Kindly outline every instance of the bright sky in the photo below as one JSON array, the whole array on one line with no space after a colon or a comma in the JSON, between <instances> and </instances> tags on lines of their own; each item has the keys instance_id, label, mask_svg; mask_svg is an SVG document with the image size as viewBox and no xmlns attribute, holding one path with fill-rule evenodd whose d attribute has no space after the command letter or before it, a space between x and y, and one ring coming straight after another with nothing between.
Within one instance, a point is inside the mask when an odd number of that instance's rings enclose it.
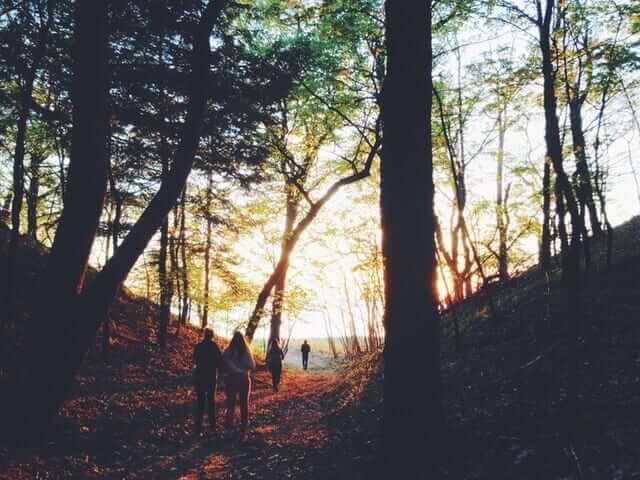
<instances>
[{"instance_id":1,"label":"bright sky","mask_svg":"<svg viewBox=\"0 0 640 480\"><path fill-rule=\"evenodd\" d=\"M327 335L326 320L330 319L334 335L344 333L344 325L353 315L360 331L367 314L366 305L361 298L364 273L357 268L363 257L354 252L379 244L377 186L374 178L346 187L335 196L303 235L294 252L288 277L289 290L304 289L306 293L301 311L285 313L283 335L298 338L323 337ZM640 212L640 200L631 169L640 170L640 165L632 153L640 151L640 126L633 126L625 98L611 105L603 137L612 140L604 153L609 158L608 209L610 219L615 226ZM541 169L544 152L544 141L542 109L528 99L527 117L522 117L509 131L506 138L506 183L511 183L515 196L521 200L516 209L524 215L541 216L539 209L526 198L534 192L528 182L540 185L539 177L520 179L511 172L511 168L528 160ZM260 285L266 280L279 253L279 235L284 224L283 209L271 218L262 229L243 236L234 247L241 260L236 270L238 275ZM469 165L467 175L470 212L482 202L490 206L482 213L475 212L473 228L481 236L490 236L495 224L492 204L495 198L495 153L496 141L488 144ZM514 58L525 53L526 41L507 32L496 38L485 39L475 30L461 33L460 41L468 46L462 48L462 67L478 62L486 52L495 51L505 45L514 47ZM236 324L246 322L254 303L248 303L228 312L212 312L212 322L219 333L229 335ZM474 151L493 127L495 120L479 112L471 118L465 132L468 152ZM435 206L443 220L449 218L451 192L447 184L439 183ZM450 55L437 65L434 76L447 78L450 83L454 81L457 69L454 56ZM535 259L538 238L531 236L522 239L521 248ZM586 109L585 124L588 130L593 127L593 110ZM336 161L331 151L323 151L319 163ZM463 87L474 88L468 76L462 79ZM537 96L540 92L541 86L537 84L529 87ZM265 327L256 332L259 339L269 332ZM263 319L263 325L268 324L268 313ZM570 167L570 157L565 164Z\"/></svg>"}]
</instances>

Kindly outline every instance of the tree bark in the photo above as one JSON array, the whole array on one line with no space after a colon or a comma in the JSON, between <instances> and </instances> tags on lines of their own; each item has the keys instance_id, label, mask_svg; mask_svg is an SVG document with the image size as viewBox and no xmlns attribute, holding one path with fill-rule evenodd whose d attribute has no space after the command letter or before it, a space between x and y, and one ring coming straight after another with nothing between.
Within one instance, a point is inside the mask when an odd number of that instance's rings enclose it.
<instances>
[{"instance_id":1,"label":"tree bark","mask_svg":"<svg viewBox=\"0 0 640 480\"><path fill-rule=\"evenodd\" d=\"M385 309L384 322L386 333L384 360L385 365L382 445L379 451L379 474L386 478L427 478L435 468L442 424L440 398L439 334L435 280L436 275L434 231L431 125L431 2L405 2L388 0L385 4L386 21L387 71L383 92L382 115L384 130L384 146L381 164L381 218L383 237L382 246L385 280ZM420 380L416 381L412 368L419 365L421 371ZM421 348L414 348L416 339L420 339Z\"/></svg>"},{"instance_id":2,"label":"tree bark","mask_svg":"<svg viewBox=\"0 0 640 480\"><path fill-rule=\"evenodd\" d=\"M30 177L29 188L27 194L27 236L33 240L37 241L39 194L40 186L40 169L41 165L44 160L44 156L32 153L29 168Z\"/></svg>"},{"instance_id":3,"label":"tree bark","mask_svg":"<svg viewBox=\"0 0 640 480\"><path fill-rule=\"evenodd\" d=\"M551 46L551 23L555 6L554 0L548 0L543 14L541 4L537 3L538 11L539 45L541 49L543 81L543 99L545 118L545 137L547 148L547 155L550 159L556 178L556 199L558 211L558 224L562 245L562 267L567 296L567 305L568 379L567 399L569 415L567 415L567 430L570 435L574 435L578 416L578 344L580 329L580 305L578 298L580 289L579 278L580 238L585 228L581 221L578 205L564 167L559 125L557 114L557 100L555 90L555 71L553 66ZM569 240L565 227L565 211L569 214L571 225L571 240Z\"/></svg>"},{"instance_id":4,"label":"tree bark","mask_svg":"<svg viewBox=\"0 0 640 480\"><path fill-rule=\"evenodd\" d=\"M20 96L13 164L13 193L11 211L11 221L12 225L7 254L7 283L5 291L5 304L7 311L7 320L15 322L14 299L16 295L15 274L17 270L18 245L20 232L22 203L25 195L24 188L24 165L26 132L31 109L34 85L40 65L44 56L46 44L53 16L53 2L48 0L46 22L41 16L40 20L41 24L31 66L25 77Z\"/></svg>"},{"instance_id":5,"label":"tree bark","mask_svg":"<svg viewBox=\"0 0 640 480\"><path fill-rule=\"evenodd\" d=\"M592 231L594 235L598 236L602 233L602 229L595 205L591 174L587 160L586 149L586 144L582 122L582 103L580 99L573 99L569 104L570 116L569 114L573 143L573 151L576 163L577 189L578 198L580 205L582 221L584 224L585 213L588 213Z\"/></svg>"},{"instance_id":6,"label":"tree bark","mask_svg":"<svg viewBox=\"0 0 640 480\"><path fill-rule=\"evenodd\" d=\"M179 234L179 246L181 254L180 258L182 265L180 271L182 282L182 307L180 321L181 324L186 325L188 320L190 299L189 282L188 273L186 231L186 186L182 194L180 202L180 210L181 212Z\"/></svg>"},{"instance_id":7,"label":"tree bark","mask_svg":"<svg viewBox=\"0 0 640 480\"><path fill-rule=\"evenodd\" d=\"M72 153L66 201L50 257L47 301L36 316L34 334L29 350L33 355L21 385L12 391L15 395L0 411L5 440L12 443L41 443L51 419L61 406L85 354L95 340L97 329L103 321L120 285L176 201L186 182L199 141L202 122L208 97L210 50L210 34L217 17L228 2L209 2L193 35L193 49L187 111L182 134L171 172L120 246L117 252L86 288L82 288L89 255L102 209L107 180L107 158L106 149L108 133L107 98L108 73L107 68L107 21L106 2L98 0L79 0L76 4L76 75L74 85L74 120Z\"/></svg>"},{"instance_id":8,"label":"tree bark","mask_svg":"<svg viewBox=\"0 0 640 480\"><path fill-rule=\"evenodd\" d=\"M504 166L504 150L505 136L507 121L507 111L506 106L498 113L498 149L496 155L497 170L496 173L496 220L499 240L498 251L498 273L500 282L505 282L509 279L508 266L508 254L507 247L508 227L505 216L506 208L504 196L504 176L503 172Z\"/></svg>"},{"instance_id":9,"label":"tree bark","mask_svg":"<svg viewBox=\"0 0 640 480\"><path fill-rule=\"evenodd\" d=\"M206 235L204 258L204 275L203 298L203 306L202 313L201 328L206 328L208 324L209 305L210 285L210 269L211 257L213 220L211 214L213 179L211 172L207 172L207 188L205 196Z\"/></svg>"},{"instance_id":10,"label":"tree bark","mask_svg":"<svg viewBox=\"0 0 640 480\"><path fill-rule=\"evenodd\" d=\"M14 396L5 403L0 411L0 418L6 441L17 444L41 443L50 420L58 409L74 377L76 369L89 342L82 337L83 314L87 304L78 305L84 282L88 259L102 209L106 189L108 120L107 113L108 74L107 69L107 10L105 0L80 0L76 2L75 17L74 77L72 89L73 111L72 147L70 157L70 169L63 210L49 258L42 291L43 299L34 319L33 333L28 341L28 349L33 355L26 367L22 381L11 392ZM83 318L88 323L94 323L95 319ZM95 326L94 333L101 321L101 315Z\"/></svg>"},{"instance_id":11,"label":"tree bark","mask_svg":"<svg viewBox=\"0 0 640 480\"><path fill-rule=\"evenodd\" d=\"M372 163L381 146L381 138L378 131L379 124L376 124L376 139L369 153L362 169L333 183L325 192L321 198L313 203L307 212L294 227L285 242L285 247L281 249L281 255L273 271L260 291L253 311L249 319L245 333L248 340L251 342L262 317L266 303L275 285L288 267L290 255L295 247L301 235L314 220L327 202L343 187L369 176Z\"/></svg>"},{"instance_id":12,"label":"tree bark","mask_svg":"<svg viewBox=\"0 0 640 480\"><path fill-rule=\"evenodd\" d=\"M292 252L287 250L287 240L292 233L298 212L299 200L299 195L295 195L295 186L287 184L285 227L283 233L281 245L281 258L287 258L286 264L284 265L282 273L277 280L274 286L275 290L272 301L272 315L271 319L269 341L279 341L281 336L280 333L282 321L282 314L285 291L287 273L289 264L288 260Z\"/></svg>"},{"instance_id":13,"label":"tree bark","mask_svg":"<svg viewBox=\"0 0 640 480\"><path fill-rule=\"evenodd\" d=\"M550 214L551 202L551 163L548 155L545 155L543 169L543 187L542 191L543 199L543 212L542 229L539 259L539 263L543 271L549 271L551 264L551 218Z\"/></svg>"}]
</instances>

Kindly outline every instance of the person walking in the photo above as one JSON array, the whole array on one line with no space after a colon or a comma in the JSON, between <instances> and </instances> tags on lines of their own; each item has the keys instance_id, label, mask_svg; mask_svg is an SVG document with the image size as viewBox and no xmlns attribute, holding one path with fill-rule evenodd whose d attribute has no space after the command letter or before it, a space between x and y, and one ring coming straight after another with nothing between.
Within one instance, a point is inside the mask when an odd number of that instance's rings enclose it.
<instances>
[{"instance_id":1,"label":"person walking","mask_svg":"<svg viewBox=\"0 0 640 480\"><path fill-rule=\"evenodd\" d=\"M311 349L309 344L308 344L306 339L305 339L301 347L302 359L303 369L307 371L308 365L309 356Z\"/></svg>"},{"instance_id":2,"label":"person walking","mask_svg":"<svg viewBox=\"0 0 640 480\"><path fill-rule=\"evenodd\" d=\"M272 383L274 392L278 392L281 378L282 368L282 362L284 358L284 354L277 339L275 339L270 341L270 342L266 357L268 369L272 377Z\"/></svg>"},{"instance_id":3,"label":"person walking","mask_svg":"<svg viewBox=\"0 0 640 480\"><path fill-rule=\"evenodd\" d=\"M225 378L226 386L227 404L226 421L227 425L232 425L235 412L236 401L240 404L241 418L241 431L244 436L248 422L249 416L249 400L251 389L251 383L250 372L256 368L256 364L249 347L246 342L244 336L237 330L234 334L230 343L222 355L226 377Z\"/></svg>"},{"instance_id":4,"label":"person walking","mask_svg":"<svg viewBox=\"0 0 640 480\"><path fill-rule=\"evenodd\" d=\"M213 339L213 331L210 329L204 329L204 336L202 341L195 346L193 354L193 360L195 365L194 376L194 383L197 400L196 404L195 425L195 431L198 436L202 431L202 425L205 407L208 411L209 426L214 433L216 429L216 414L215 399L217 379L217 374L221 366L221 352L218 346Z\"/></svg>"}]
</instances>

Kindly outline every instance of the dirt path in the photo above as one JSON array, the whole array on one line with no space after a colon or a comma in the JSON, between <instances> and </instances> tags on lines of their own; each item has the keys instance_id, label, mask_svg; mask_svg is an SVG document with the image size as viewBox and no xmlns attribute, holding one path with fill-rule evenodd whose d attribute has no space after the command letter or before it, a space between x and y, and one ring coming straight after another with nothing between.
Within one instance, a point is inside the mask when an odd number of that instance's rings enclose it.
<instances>
[{"instance_id":1,"label":"dirt path","mask_svg":"<svg viewBox=\"0 0 640 480\"><path fill-rule=\"evenodd\" d=\"M337 375L331 371L305 372L285 371L281 391L275 394L270 388L268 374L264 371L256 373L251 401L250 429L245 439L241 439L237 428L197 439L192 433L193 392L187 378L175 377L171 383L164 382L155 385L133 382L75 398L66 405L66 412L46 448L22 453L0 451L0 479L40 478L47 479L85 478L168 479L238 479L329 478L340 478L341 461L340 446L330 416L337 406ZM222 405L223 397L219 392L218 405ZM218 412L220 426L222 413L221 407Z\"/></svg>"}]
</instances>

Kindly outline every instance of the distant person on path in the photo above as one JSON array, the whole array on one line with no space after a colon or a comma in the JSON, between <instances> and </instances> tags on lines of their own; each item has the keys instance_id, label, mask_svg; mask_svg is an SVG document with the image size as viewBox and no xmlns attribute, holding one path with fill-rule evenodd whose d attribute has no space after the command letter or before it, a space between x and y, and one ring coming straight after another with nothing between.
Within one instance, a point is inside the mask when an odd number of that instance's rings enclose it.
<instances>
[{"instance_id":1,"label":"distant person on path","mask_svg":"<svg viewBox=\"0 0 640 480\"><path fill-rule=\"evenodd\" d=\"M284 354L277 339L270 341L266 358L267 362L267 366L272 377L273 390L278 393L282 369L282 362L284 358Z\"/></svg>"},{"instance_id":2,"label":"distant person on path","mask_svg":"<svg viewBox=\"0 0 640 480\"><path fill-rule=\"evenodd\" d=\"M210 329L204 329L204 339L194 347L193 359L195 364L194 379L194 383L197 400L195 420L195 428L196 434L200 435L202 430L202 423L204 414L205 406L207 407L210 427L214 432L216 428L216 416L215 399L217 379L217 374L222 365L220 349L213 340L213 331Z\"/></svg>"},{"instance_id":3,"label":"distant person on path","mask_svg":"<svg viewBox=\"0 0 640 480\"><path fill-rule=\"evenodd\" d=\"M307 371L308 365L309 354L311 350L311 349L306 339L305 339L301 347L302 359L303 369Z\"/></svg>"},{"instance_id":4,"label":"distant person on path","mask_svg":"<svg viewBox=\"0 0 640 480\"><path fill-rule=\"evenodd\" d=\"M256 363L243 335L236 331L234 334L230 343L222 355L226 377L226 388L227 402L226 423L231 426L235 413L236 400L238 399L240 405L241 417L241 430L244 435L248 421L249 398L251 390L251 385L250 372L256 368Z\"/></svg>"}]
</instances>

